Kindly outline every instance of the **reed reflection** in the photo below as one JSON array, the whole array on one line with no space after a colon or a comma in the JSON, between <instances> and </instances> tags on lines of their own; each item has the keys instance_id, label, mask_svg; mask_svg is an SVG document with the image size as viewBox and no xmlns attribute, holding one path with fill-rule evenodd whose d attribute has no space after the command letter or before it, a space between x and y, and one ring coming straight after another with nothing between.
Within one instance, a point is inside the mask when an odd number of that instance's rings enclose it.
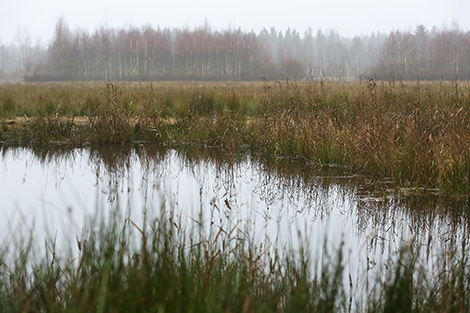
<instances>
[{"instance_id":1,"label":"reed reflection","mask_svg":"<svg viewBox=\"0 0 470 313\"><path fill-rule=\"evenodd\" d=\"M464 199L444 198L433 195L404 195L394 190L369 191L366 178L354 175L347 169L332 167L320 167L298 160L277 159L254 155L234 155L222 150L190 147L180 147L176 150L161 146L137 143L132 145L88 146L71 150L63 147L33 149L9 147L1 147L1 155L5 173L9 172L8 164L16 159L22 160L14 166L22 166L27 170L39 166L53 178L56 191L63 185L81 181L74 189L77 194L66 194L70 191L59 190L67 200L68 209L85 206L89 215L98 204L89 204L101 195L109 208L121 206L139 216L143 209L168 210L183 227L201 219L226 231L237 225L249 225L247 231L266 235L258 235L266 242L274 242L282 246L287 244L289 238L303 230L310 233L311 239L346 236L350 241L348 249L358 249L365 244L368 253L377 255L395 253L403 241L419 237L429 254L433 247L460 240L467 235L470 218L469 201ZM23 180L37 179L24 174ZM85 173L94 179L82 179Z\"/></svg>"}]
</instances>

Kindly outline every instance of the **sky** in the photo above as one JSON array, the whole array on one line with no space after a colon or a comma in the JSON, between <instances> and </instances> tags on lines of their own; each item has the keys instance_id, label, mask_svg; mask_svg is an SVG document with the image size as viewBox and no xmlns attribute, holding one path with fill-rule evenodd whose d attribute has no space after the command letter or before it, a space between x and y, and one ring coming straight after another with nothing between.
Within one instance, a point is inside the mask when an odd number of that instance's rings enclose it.
<instances>
[{"instance_id":1,"label":"sky","mask_svg":"<svg viewBox=\"0 0 470 313\"><path fill-rule=\"evenodd\" d=\"M40 42L46 45L51 39L58 19L63 17L73 31L79 28L90 32L102 26L119 28L133 26L141 26L191 28L202 25L207 21L214 31L239 27L243 30L259 32L263 27L268 29L274 27L279 31L284 31L288 28L295 29L302 34L310 27L315 33L318 29L338 31L341 36L350 37L357 35L366 35L378 31L387 33L393 30L412 30L419 24L423 24L430 30L433 26L449 28L456 24L465 31L470 31L470 0L397 0L393 1L365 0L348 1L344 0L286 0L282 1L272 0L144 0L23 0L0 0L0 44L14 43L27 34L33 44Z\"/></svg>"}]
</instances>

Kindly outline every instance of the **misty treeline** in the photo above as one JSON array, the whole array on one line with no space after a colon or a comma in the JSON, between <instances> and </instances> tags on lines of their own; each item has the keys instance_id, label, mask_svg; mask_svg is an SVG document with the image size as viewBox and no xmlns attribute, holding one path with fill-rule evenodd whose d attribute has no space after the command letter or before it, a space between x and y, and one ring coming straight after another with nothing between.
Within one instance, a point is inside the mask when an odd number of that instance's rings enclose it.
<instances>
[{"instance_id":1,"label":"misty treeline","mask_svg":"<svg viewBox=\"0 0 470 313\"><path fill-rule=\"evenodd\" d=\"M351 38L342 37L336 31L308 30L301 34L292 28L282 32L274 28L264 29L258 33L245 31L235 28L220 31L214 30L207 24L194 28L154 28L150 26L119 28L100 27L91 33L80 29L71 30L62 17L57 22L52 40L47 47L39 44L32 45L29 36L23 34L13 45L0 45L0 79L19 78L29 81L113 80L117 81L144 80L234 80L317 79L348 80L375 77L381 79L436 80L470 79L470 32L464 32L457 26L441 29L434 27L430 30L421 24L408 31L393 31L388 34L375 33Z\"/></svg>"}]
</instances>

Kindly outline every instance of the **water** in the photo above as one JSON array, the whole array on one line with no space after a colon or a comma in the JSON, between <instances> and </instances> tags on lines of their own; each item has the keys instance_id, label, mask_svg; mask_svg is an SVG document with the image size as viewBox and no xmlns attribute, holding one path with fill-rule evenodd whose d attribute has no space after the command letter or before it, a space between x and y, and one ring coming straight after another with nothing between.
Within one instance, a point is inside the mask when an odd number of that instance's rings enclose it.
<instances>
[{"instance_id":1,"label":"water","mask_svg":"<svg viewBox=\"0 0 470 313\"><path fill-rule=\"evenodd\" d=\"M25 148L3 148L0 158L0 211L2 218L0 222L0 238L5 242L21 244L31 236L38 241L74 242L83 236L83 227L86 220L98 216L109 216L118 211L127 216L139 229L143 229L144 211L148 221L166 211L179 230L192 230L198 222L205 226L205 235L213 241L221 233L230 236L248 235L269 254L275 250L281 253L295 253L307 247L314 260L321 259L325 251L335 251L344 242L346 275L350 275L355 286L362 286L370 271L382 271L387 265L388 258L396 255L403 244L414 238L424 247L425 255L421 256L433 263L433 256L467 235L469 208L468 201L431 196L397 197L393 191L372 193L365 177L352 176L340 169L321 170L296 162L271 159L262 160L245 156L224 155L220 152L209 150L175 151L149 145L134 146L43 150L35 151Z\"/></svg>"}]
</instances>

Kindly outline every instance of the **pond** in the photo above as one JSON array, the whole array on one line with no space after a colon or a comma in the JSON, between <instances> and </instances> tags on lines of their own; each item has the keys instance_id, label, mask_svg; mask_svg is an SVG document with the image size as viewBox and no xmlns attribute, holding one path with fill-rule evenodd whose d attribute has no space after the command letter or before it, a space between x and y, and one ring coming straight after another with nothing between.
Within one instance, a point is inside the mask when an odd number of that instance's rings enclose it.
<instances>
[{"instance_id":1,"label":"pond","mask_svg":"<svg viewBox=\"0 0 470 313\"><path fill-rule=\"evenodd\" d=\"M421 257L432 263L435 255L467 237L470 207L467 200L440 197L435 195L398 195L397 191L371 187L369 178L350 174L344 169L333 167L320 168L297 161L255 156L226 154L218 150L183 149L175 150L146 144L124 146L36 149L17 147L2 148L0 159L0 207L1 211L0 236L3 242L21 243L31 237L42 243L47 239L65 243L82 239L85 222L92 218L116 216L123 221L131 221L136 229L142 230L146 221L165 213L179 231L188 231L189 236L196 227L202 228L205 235L213 241L222 232L227 236L246 236L269 252L294 253L306 248L315 260L321 259L327 251L334 252L342 246L345 252L345 273L356 286L363 286L368 272L381 271L387 266L387 260L396 256L404 243L414 240L423 246Z\"/></svg>"}]
</instances>

